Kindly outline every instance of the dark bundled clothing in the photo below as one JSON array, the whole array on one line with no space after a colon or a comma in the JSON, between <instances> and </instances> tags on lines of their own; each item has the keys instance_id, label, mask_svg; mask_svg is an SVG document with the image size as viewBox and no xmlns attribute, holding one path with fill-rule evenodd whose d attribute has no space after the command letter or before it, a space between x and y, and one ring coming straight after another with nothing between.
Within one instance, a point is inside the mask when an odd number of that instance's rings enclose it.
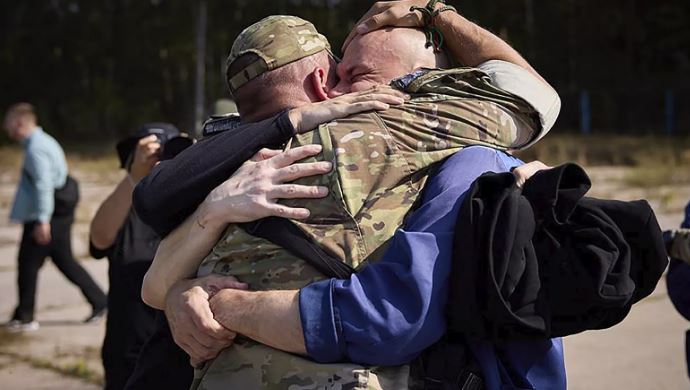
<instances>
[{"instance_id":1,"label":"dark bundled clothing","mask_svg":"<svg viewBox=\"0 0 690 390\"><path fill-rule=\"evenodd\" d=\"M188 390L192 383L194 374L188 355L180 347L175 344L170 328L163 311L156 310L156 314L153 334L142 347L134 369L123 388L127 390L152 389L181 390Z\"/></svg>"},{"instance_id":2,"label":"dark bundled clothing","mask_svg":"<svg viewBox=\"0 0 690 390\"><path fill-rule=\"evenodd\" d=\"M263 121L243 125L235 129L204 139L183 151L172 160L163 161L146 177L137 185L133 197L133 205L143 222L150 226L159 236L164 237L191 215L213 189L229 178L228 172L234 172L263 147L275 147L285 142L293 136L295 132L286 111L281 114Z\"/></svg>"},{"instance_id":3,"label":"dark bundled clothing","mask_svg":"<svg viewBox=\"0 0 690 390\"><path fill-rule=\"evenodd\" d=\"M539 172L526 182L522 191L516 186L514 176L509 173L482 175L472 186L461 207L456 227L455 246L456 258L462 258L464 262L454 264L451 277L451 289L448 306L449 330L462 333L467 337L497 341L560 337L588 330L608 328L624 320L632 305L653 292L668 262L659 226L652 210L646 201L624 202L583 197L592 185L585 172L576 164L567 164Z\"/></svg>"}]
</instances>

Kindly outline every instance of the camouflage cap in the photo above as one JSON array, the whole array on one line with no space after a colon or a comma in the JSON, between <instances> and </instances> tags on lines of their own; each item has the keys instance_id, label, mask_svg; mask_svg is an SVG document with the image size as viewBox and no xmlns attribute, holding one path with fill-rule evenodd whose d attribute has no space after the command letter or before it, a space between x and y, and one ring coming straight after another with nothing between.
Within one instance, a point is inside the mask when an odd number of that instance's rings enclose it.
<instances>
[{"instance_id":1,"label":"camouflage cap","mask_svg":"<svg viewBox=\"0 0 690 390\"><path fill-rule=\"evenodd\" d=\"M243 30L235 40L227 61L227 70L229 71L234 61L243 55L249 53L255 54L261 58L233 74L227 74L227 81L231 92L235 92L238 88L254 78L264 73L325 50L330 51L330 45L326 37L319 33L313 24L299 17L283 15L274 15L265 18Z\"/></svg>"}]
</instances>

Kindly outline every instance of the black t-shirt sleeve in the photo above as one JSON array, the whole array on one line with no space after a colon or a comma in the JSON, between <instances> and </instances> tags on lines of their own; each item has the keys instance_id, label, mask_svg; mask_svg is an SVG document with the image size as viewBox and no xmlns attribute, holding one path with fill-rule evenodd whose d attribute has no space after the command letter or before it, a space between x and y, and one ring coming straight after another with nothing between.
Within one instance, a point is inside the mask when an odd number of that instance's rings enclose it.
<instances>
[{"instance_id":1,"label":"black t-shirt sleeve","mask_svg":"<svg viewBox=\"0 0 690 390\"><path fill-rule=\"evenodd\" d=\"M233 130L204 139L187 149L171 160L164 161L157 165L152 172L137 185L133 197L134 207L141 220L152 228L159 236L164 237L193 213L209 192L222 183L261 148L280 145L294 135L294 129L290 122L286 111L278 115L260 122L243 125Z\"/></svg>"},{"instance_id":2,"label":"black t-shirt sleeve","mask_svg":"<svg viewBox=\"0 0 690 390\"><path fill-rule=\"evenodd\" d=\"M99 249L95 247L93 243L89 240L89 252L91 256L95 259L100 259L111 256L113 250L113 246L103 249Z\"/></svg>"}]
</instances>

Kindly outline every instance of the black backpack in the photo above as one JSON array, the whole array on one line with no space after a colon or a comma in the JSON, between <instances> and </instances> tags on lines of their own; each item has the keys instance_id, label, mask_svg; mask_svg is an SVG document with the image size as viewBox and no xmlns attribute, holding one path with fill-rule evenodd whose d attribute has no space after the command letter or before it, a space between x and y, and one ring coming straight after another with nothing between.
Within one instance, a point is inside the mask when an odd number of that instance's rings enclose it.
<instances>
[{"instance_id":1,"label":"black backpack","mask_svg":"<svg viewBox=\"0 0 690 390\"><path fill-rule=\"evenodd\" d=\"M79 187L77 181L68 174L65 185L62 188L56 189L54 193L54 208L53 217L73 217L76 206L79 200Z\"/></svg>"}]
</instances>

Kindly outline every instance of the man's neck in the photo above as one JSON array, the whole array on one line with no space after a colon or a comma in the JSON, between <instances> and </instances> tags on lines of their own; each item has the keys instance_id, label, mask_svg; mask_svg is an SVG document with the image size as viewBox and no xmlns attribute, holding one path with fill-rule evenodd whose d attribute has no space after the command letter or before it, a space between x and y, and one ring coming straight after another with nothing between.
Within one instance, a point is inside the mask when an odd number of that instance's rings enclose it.
<instances>
[{"instance_id":1,"label":"man's neck","mask_svg":"<svg viewBox=\"0 0 690 390\"><path fill-rule=\"evenodd\" d=\"M19 141L23 144L25 144L31 137L34 134L41 129L36 125L30 125L32 126L27 126L27 128L21 131L22 135Z\"/></svg>"},{"instance_id":2,"label":"man's neck","mask_svg":"<svg viewBox=\"0 0 690 390\"><path fill-rule=\"evenodd\" d=\"M256 122L270 118L287 109L298 107L310 103L311 99L306 92L283 86L272 88L268 94L266 91L258 91L256 88L242 91L242 94L237 96L240 115L243 122L247 123L252 122Z\"/></svg>"}]
</instances>

